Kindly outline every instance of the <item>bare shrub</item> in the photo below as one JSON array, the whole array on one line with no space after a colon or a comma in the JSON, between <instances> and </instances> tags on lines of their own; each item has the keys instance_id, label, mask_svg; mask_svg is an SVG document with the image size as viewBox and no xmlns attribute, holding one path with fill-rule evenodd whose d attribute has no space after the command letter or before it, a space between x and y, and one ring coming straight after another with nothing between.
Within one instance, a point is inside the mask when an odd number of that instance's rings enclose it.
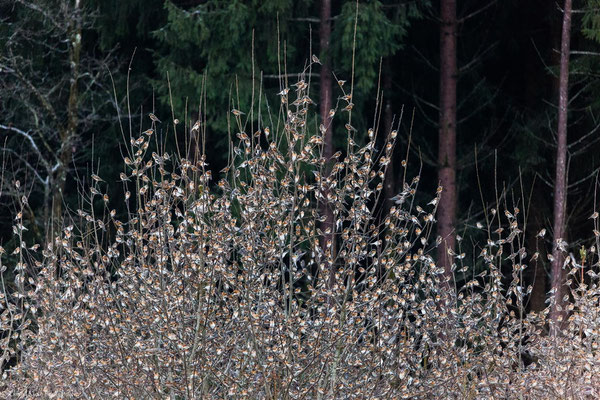
<instances>
[{"instance_id":1,"label":"bare shrub","mask_svg":"<svg viewBox=\"0 0 600 400\"><path fill-rule=\"evenodd\" d=\"M1 392L4 398L497 398L597 397L598 288L596 275L573 291L570 324L561 336L546 336L546 312L526 315L524 301L530 289L523 287L523 271L531 258L523 247L522 214L517 208L492 211L488 220L488 243L478 248L477 269L465 264L465 253L451 254L457 287L443 279L444 270L436 265L431 253L441 241L430 238L441 188L429 204L417 204L415 198L420 176L408 177L389 215L376 215L384 174L397 138L396 131L379 133L385 137L380 151L375 148L377 132L369 129L365 146L357 146L354 127L347 125L347 151L323 160L321 131L308 129L310 110L309 85L302 80L282 94L280 128L260 126L255 130L236 109L232 117L239 130L229 164L215 185L202 155L191 161L158 150L157 121L152 117L151 127L132 140L122 177L126 198L113 200L106 195L107 183L93 175L93 187L82 195L88 205L102 197L104 211L84 207L65 219L63 232L44 249L24 243L22 213L17 214L14 230L21 243L8 258L17 275L12 283L4 279L0 323L3 378ZM319 230L323 202L333 208L335 221L332 233ZM126 204L129 216L121 221L111 209L118 201ZM512 278L504 285L499 266L512 264ZM336 238L336 245L320 243L323 235ZM575 277L584 269L571 257Z\"/></svg>"}]
</instances>

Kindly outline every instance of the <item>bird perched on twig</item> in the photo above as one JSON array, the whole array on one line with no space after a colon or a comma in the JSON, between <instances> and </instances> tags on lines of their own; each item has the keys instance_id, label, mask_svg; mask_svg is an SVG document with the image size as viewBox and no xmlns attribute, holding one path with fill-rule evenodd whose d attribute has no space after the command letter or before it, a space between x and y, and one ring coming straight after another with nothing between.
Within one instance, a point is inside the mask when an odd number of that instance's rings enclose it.
<instances>
[{"instance_id":1,"label":"bird perched on twig","mask_svg":"<svg viewBox=\"0 0 600 400\"><path fill-rule=\"evenodd\" d=\"M201 121L199 119L193 126L191 130L192 131L199 131L201 125Z\"/></svg>"},{"instance_id":2,"label":"bird perched on twig","mask_svg":"<svg viewBox=\"0 0 600 400\"><path fill-rule=\"evenodd\" d=\"M105 181L97 175L95 174L91 174L92 179L97 182L100 182Z\"/></svg>"},{"instance_id":3,"label":"bird perched on twig","mask_svg":"<svg viewBox=\"0 0 600 400\"><path fill-rule=\"evenodd\" d=\"M155 122L161 123L161 121L152 113L150 113L149 116L152 121Z\"/></svg>"},{"instance_id":4,"label":"bird perched on twig","mask_svg":"<svg viewBox=\"0 0 600 400\"><path fill-rule=\"evenodd\" d=\"M390 200L394 202L396 203L394 204L400 205L404 203L406 199L406 194L402 193L400 193L389 199Z\"/></svg>"}]
</instances>

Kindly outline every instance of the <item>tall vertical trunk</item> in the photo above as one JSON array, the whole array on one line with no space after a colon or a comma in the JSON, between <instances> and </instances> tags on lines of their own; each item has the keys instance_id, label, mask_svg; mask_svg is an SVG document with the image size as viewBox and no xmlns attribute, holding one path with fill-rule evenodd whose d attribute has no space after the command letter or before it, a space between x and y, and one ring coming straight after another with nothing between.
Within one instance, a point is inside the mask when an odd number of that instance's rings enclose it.
<instances>
[{"instance_id":1,"label":"tall vertical trunk","mask_svg":"<svg viewBox=\"0 0 600 400\"><path fill-rule=\"evenodd\" d=\"M438 260L439 266L444 268L446 279L452 280L452 273L451 269L452 261L448 254L449 249L453 250L455 246L456 235L455 230L455 223L457 203L456 170L456 95L457 73L456 38L457 29L456 8L456 0L441 0L440 54L440 109L439 132L438 169L438 179L443 189L438 208L438 233L442 240L441 245L438 249Z\"/></svg>"},{"instance_id":2,"label":"tall vertical trunk","mask_svg":"<svg viewBox=\"0 0 600 400\"><path fill-rule=\"evenodd\" d=\"M324 135L324 147L323 156L329 159L333 154L333 149L332 130L330 126L330 119L329 112L332 107L332 77L329 51L331 31L331 0L322 0L320 12L320 28L319 32L320 42L320 48L322 63L320 73L320 115L322 122L326 128Z\"/></svg>"},{"instance_id":3,"label":"tall vertical trunk","mask_svg":"<svg viewBox=\"0 0 600 400\"><path fill-rule=\"evenodd\" d=\"M66 125L60 128L59 132L61 143L58 156L59 160L54 177L55 184L52 197L52 210L50 235L49 240L60 232L62 222L63 206L62 206L68 168L72 161L73 153L72 147L77 134L78 116L79 97L78 86L82 33L80 0L75 0L69 38L69 60L71 68L71 75L67 108L67 118Z\"/></svg>"},{"instance_id":4,"label":"tall vertical trunk","mask_svg":"<svg viewBox=\"0 0 600 400\"><path fill-rule=\"evenodd\" d=\"M392 129L393 111L390 97L392 80L391 82L391 71L389 58L386 58L384 62L383 81L384 104L383 117L383 137L387 137ZM394 167L395 161L394 155L395 151L395 147L392 153L391 162L388 164L384 179L384 189L383 218L388 214L392 204L391 198L396 194L395 175Z\"/></svg>"},{"instance_id":5,"label":"tall vertical trunk","mask_svg":"<svg viewBox=\"0 0 600 400\"><path fill-rule=\"evenodd\" d=\"M325 127L323 134L323 156L327 161L333 156L333 138L331 124L331 118L328 114L332 107L332 76L329 49L331 33L331 0L321 0L320 15L320 26L319 33L321 58L322 62L320 74L320 115L322 123ZM334 225L334 218L333 211L327 200L327 192L321 207L321 213L325 216L325 220L321 225L321 230L325 233L321 239L321 245L326 255L328 251L335 252L335 237L333 233ZM329 282L332 286L335 275L334 265L329 265L330 271ZM328 250L328 242L332 244ZM328 230L332 233L325 234Z\"/></svg>"},{"instance_id":6,"label":"tall vertical trunk","mask_svg":"<svg viewBox=\"0 0 600 400\"><path fill-rule=\"evenodd\" d=\"M565 275L562 267L564 262L563 252L558 245L563 240L565 236L567 193L567 128L569 60L572 4L572 0L565 0L561 41L561 51L559 81L558 116L557 139L556 167L554 189L554 218L553 227L554 237L552 254L553 258L551 269L551 287L555 294L556 302L551 306L550 318L555 323L551 332L553 335L557 334L566 316L563 303Z\"/></svg>"}]
</instances>

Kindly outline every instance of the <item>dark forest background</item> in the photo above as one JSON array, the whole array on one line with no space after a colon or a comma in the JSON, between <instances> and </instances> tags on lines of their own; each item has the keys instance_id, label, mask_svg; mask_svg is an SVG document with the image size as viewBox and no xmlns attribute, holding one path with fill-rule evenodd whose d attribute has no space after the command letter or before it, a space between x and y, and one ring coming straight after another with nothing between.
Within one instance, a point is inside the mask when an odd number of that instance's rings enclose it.
<instances>
[{"instance_id":1,"label":"dark forest background","mask_svg":"<svg viewBox=\"0 0 600 400\"><path fill-rule=\"evenodd\" d=\"M477 226L500 200L527 211L527 241L540 252L539 261L526 277L534 287L528 307L541 310L549 287L554 218L561 49L564 22L563 1L530 0L474 1L295 1L277 0L233 1L94 0L34 1L1 0L0 5L0 142L3 149L3 194L0 212L0 242L9 250L17 244L11 230L15 206L23 191L30 193L26 233L43 242L61 227L52 225L60 214L78 207L79 192L90 186L91 173L113 184L112 196L119 196L123 138L121 127L141 132L149 127L148 113L153 112L160 120L167 148L185 153L186 143L200 140L190 129L198 119L205 134L206 161L215 174L227 164L231 108L249 112L255 86L263 91L262 109L277 107L278 92L294 83L315 54L308 75L317 105L345 106L337 79L352 82L353 126L363 140L372 126L380 132L397 129L402 139L394 155L385 188L388 199L401 190L402 164L409 147L409 169L421 172L421 191L428 199L440 183L440 157L441 119L445 105L439 100L445 67L440 30L448 26L455 26L456 52L456 112L455 187L446 187L457 201L450 212L452 247L475 261L488 234ZM569 52L566 218L564 238L574 252L592 236L599 158L600 1L575 1L573 5ZM338 112L328 127L330 151L345 150L345 119ZM175 118L187 127L186 134L166 135ZM454 20L448 20L441 11L452 2L456 7ZM543 241L536 235L543 229L549 230ZM324 114L312 122L316 132ZM445 213L443 201L437 212Z\"/></svg>"}]
</instances>

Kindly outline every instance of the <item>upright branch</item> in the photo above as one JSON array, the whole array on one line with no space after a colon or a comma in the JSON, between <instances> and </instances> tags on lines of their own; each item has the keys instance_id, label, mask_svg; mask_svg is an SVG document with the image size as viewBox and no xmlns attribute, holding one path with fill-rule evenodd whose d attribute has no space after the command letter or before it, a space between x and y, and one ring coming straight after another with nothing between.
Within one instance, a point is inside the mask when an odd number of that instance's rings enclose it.
<instances>
[{"instance_id":1,"label":"upright branch","mask_svg":"<svg viewBox=\"0 0 600 400\"><path fill-rule=\"evenodd\" d=\"M457 99L456 95L457 73L456 40L457 25L456 12L456 0L441 0L440 54L440 105L438 167L438 180L443 189L438 209L438 234L442 239L442 243L438 251L438 263L444 270L447 279L452 279L451 260L448 253L454 250L456 237L455 230L456 200L456 119Z\"/></svg>"},{"instance_id":2,"label":"upright branch","mask_svg":"<svg viewBox=\"0 0 600 400\"><path fill-rule=\"evenodd\" d=\"M564 238L566 221L567 185L567 130L568 96L569 62L572 4L572 0L565 0L561 41L561 51L559 81L558 116L556 165L554 191L554 218L553 227L554 237L552 254L553 258L551 269L551 285L556 301L552 304L550 316L554 324L551 332L554 336L559 331L565 316L563 304L563 297L566 291L564 287L565 275L563 270L564 256L563 252L565 244Z\"/></svg>"}]
</instances>

